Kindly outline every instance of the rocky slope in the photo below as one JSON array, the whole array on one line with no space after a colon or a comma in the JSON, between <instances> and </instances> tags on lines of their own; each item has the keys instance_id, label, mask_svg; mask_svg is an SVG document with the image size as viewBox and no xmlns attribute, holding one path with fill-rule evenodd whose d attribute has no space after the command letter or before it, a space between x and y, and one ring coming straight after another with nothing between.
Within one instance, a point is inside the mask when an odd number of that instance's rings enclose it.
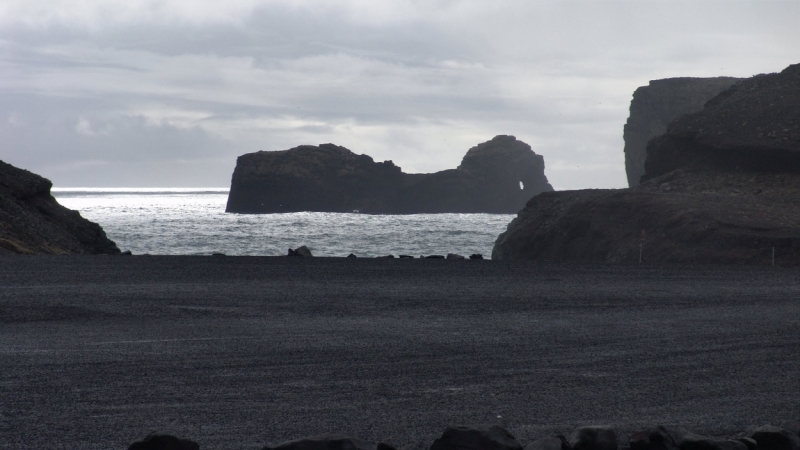
<instances>
[{"instance_id":1,"label":"rocky slope","mask_svg":"<svg viewBox=\"0 0 800 450\"><path fill-rule=\"evenodd\" d=\"M629 187L637 186L644 171L647 144L650 139L666 132L667 126L671 121L683 115L701 110L705 102L742 79L730 77L699 78L682 77L649 81L649 85L640 87L634 92L630 107L630 115L624 127L623 133L626 170Z\"/></svg>"},{"instance_id":2,"label":"rocky slope","mask_svg":"<svg viewBox=\"0 0 800 450\"><path fill-rule=\"evenodd\" d=\"M776 263L800 264L800 65L794 65L777 74L759 75L732 86L707 102L702 111L681 117L670 124L667 133L650 141L642 184L631 189L570 191L543 194L531 199L496 242L492 257L496 259L542 259L588 261L637 262L641 253L644 261L771 264L774 247Z\"/></svg>"},{"instance_id":3,"label":"rocky slope","mask_svg":"<svg viewBox=\"0 0 800 450\"><path fill-rule=\"evenodd\" d=\"M252 153L239 156L233 175L226 211L240 213L272 213L301 211L382 213L391 214L434 213L511 213L519 211L529 198L541 192L553 190L545 177L543 158L532 151L530 146L512 136L498 136L469 150L457 168L430 174L405 174L390 161L376 163L368 155L357 155L345 148L331 144L297 147L290 150Z\"/></svg>"},{"instance_id":4,"label":"rocky slope","mask_svg":"<svg viewBox=\"0 0 800 450\"><path fill-rule=\"evenodd\" d=\"M114 242L108 239L100 226L81 217L79 213L61 206L50 194L51 182L40 176L0 161L0 255L7 254L120 254L119 250Z\"/></svg>"}]
</instances>

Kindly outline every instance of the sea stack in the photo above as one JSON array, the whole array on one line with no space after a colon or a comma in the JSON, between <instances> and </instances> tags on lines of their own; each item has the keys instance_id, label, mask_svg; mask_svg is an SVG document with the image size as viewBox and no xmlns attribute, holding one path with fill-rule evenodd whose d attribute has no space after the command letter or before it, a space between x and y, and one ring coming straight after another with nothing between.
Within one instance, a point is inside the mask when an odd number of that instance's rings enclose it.
<instances>
[{"instance_id":1,"label":"sea stack","mask_svg":"<svg viewBox=\"0 0 800 450\"><path fill-rule=\"evenodd\" d=\"M670 123L666 133L649 141L642 184L634 188L615 190L586 190L545 193L533 198L497 239L492 254L493 259L537 259L578 261L736 263L761 264L800 264L800 68L799 64L790 66L780 73L754 76L731 86L706 103L701 111L683 116Z\"/></svg>"},{"instance_id":2,"label":"sea stack","mask_svg":"<svg viewBox=\"0 0 800 450\"><path fill-rule=\"evenodd\" d=\"M647 144L653 137L663 134L671 121L683 115L701 110L705 102L742 79L729 77L701 78L682 77L649 81L648 86L642 86L635 90L630 106L630 114L623 132L626 171L629 187L637 186L644 171Z\"/></svg>"},{"instance_id":3,"label":"sea stack","mask_svg":"<svg viewBox=\"0 0 800 450\"><path fill-rule=\"evenodd\" d=\"M279 213L305 211L328 212L354 212L381 214L451 213L516 213L531 196L553 189L544 175L544 160L528 145L512 136L497 136L491 140L469 149L458 168L427 174L406 174L391 161L377 162L367 155L358 155L344 147L328 144L316 146L305 145L282 151L262 151L239 156L233 175L226 211L237 213Z\"/></svg>"},{"instance_id":4,"label":"sea stack","mask_svg":"<svg viewBox=\"0 0 800 450\"><path fill-rule=\"evenodd\" d=\"M0 255L5 254L119 254L120 251L114 242L108 239L100 226L81 217L78 212L65 208L57 202L50 192L52 185L50 181L40 176L0 161Z\"/></svg>"}]
</instances>

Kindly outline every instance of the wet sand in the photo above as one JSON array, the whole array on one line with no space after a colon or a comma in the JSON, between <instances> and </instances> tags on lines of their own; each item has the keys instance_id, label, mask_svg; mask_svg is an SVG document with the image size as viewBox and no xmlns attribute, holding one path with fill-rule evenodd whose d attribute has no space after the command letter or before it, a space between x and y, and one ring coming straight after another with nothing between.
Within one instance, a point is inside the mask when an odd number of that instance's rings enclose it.
<instances>
[{"instance_id":1,"label":"wet sand","mask_svg":"<svg viewBox=\"0 0 800 450\"><path fill-rule=\"evenodd\" d=\"M758 267L555 264L488 261L402 260L255 257L0 257L0 449L78 448L87 449L123 448L155 429L195 440L205 449L259 449L264 445L316 433L336 431L401 447L427 447L447 424L497 423L506 427L523 443L585 424L615 424L626 430L653 424L679 425L703 434L728 435L752 426L800 418L800 270Z\"/></svg>"}]
</instances>

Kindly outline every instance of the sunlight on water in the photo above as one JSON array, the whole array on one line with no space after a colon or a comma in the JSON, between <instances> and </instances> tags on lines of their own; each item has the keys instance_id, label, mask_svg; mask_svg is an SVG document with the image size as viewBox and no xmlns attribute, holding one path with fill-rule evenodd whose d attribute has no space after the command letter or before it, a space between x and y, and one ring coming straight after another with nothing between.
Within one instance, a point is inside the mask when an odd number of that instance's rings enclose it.
<instances>
[{"instance_id":1,"label":"sunlight on water","mask_svg":"<svg viewBox=\"0 0 800 450\"><path fill-rule=\"evenodd\" d=\"M62 205L80 212L82 216L101 225L109 237L123 250L130 250L135 254L199 255L220 252L230 255L285 255L288 248L307 245L315 256L345 256L352 252L360 256L442 254L451 252L465 255L480 253L489 258L494 241L514 216L491 214L449 214L375 215L340 213L298 213L253 215L224 213L228 190L223 188L150 188L144 189L122 188L53 188L53 194Z\"/></svg>"}]
</instances>

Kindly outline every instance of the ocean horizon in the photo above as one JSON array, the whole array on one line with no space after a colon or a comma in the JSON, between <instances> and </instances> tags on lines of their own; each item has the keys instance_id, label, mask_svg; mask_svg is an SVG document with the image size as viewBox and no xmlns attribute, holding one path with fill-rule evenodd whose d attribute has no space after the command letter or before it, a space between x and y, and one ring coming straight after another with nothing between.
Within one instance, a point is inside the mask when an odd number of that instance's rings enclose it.
<instances>
[{"instance_id":1,"label":"ocean horizon","mask_svg":"<svg viewBox=\"0 0 800 450\"><path fill-rule=\"evenodd\" d=\"M79 211L82 216L101 225L109 238L115 241L121 250L129 250L135 254L172 255L209 255L217 252L229 255L272 256L285 255L288 249L307 245L315 256L346 256L351 253L364 257L407 254L417 257L421 255L456 253L466 256L477 252L489 259L495 239L515 216L508 214L441 214L375 215L352 213L331 213L305 212L274 214L241 214L224 212L229 188L215 187L192 187L184 188L162 187L137 188L121 187L54 187L51 194L65 207Z\"/></svg>"}]
</instances>

